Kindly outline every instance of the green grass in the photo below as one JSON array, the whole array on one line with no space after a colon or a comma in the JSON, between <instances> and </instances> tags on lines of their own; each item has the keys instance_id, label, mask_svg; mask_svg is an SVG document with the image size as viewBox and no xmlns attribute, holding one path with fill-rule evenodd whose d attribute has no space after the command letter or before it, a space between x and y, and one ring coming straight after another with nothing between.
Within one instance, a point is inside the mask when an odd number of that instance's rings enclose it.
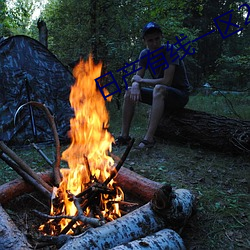
<instances>
[{"instance_id":1,"label":"green grass","mask_svg":"<svg viewBox=\"0 0 250 250\"><path fill-rule=\"evenodd\" d=\"M250 96L246 95L227 95L221 96L223 95L212 96L214 95L206 96L201 95L197 94L199 95L189 97L191 98L187 106L187 108L206 112L211 113L217 115L221 115L232 118L239 118L243 120L250 120Z\"/></svg>"}]
</instances>

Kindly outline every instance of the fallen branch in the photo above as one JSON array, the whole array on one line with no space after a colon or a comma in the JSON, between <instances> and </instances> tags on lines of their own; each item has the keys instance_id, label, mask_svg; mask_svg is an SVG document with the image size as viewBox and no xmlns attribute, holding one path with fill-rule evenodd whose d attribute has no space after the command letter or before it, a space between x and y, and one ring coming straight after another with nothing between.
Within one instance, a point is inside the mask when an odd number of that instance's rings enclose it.
<instances>
[{"instance_id":1,"label":"fallen branch","mask_svg":"<svg viewBox=\"0 0 250 250\"><path fill-rule=\"evenodd\" d=\"M50 199L51 195L51 193L42 185L33 178L21 168L14 162L10 159L3 153L0 153L0 158L4 161L22 177L25 181L33 186L40 192L48 199Z\"/></svg>"},{"instance_id":2,"label":"fallen branch","mask_svg":"<svg viewBox=\"0 0 250 250\"><path fill-rule=\"evenodd\" d=\"M10 149L10 148L5 145L3 141L0 141L0 149L9 157L15 162L16 162L18 166L20 166L22 170L33 178L46 189L51 193L52 193L52 187L45 182L37 176L37 175L22 159L17 156L15 152Z\"/></svg>"}]
</instances>

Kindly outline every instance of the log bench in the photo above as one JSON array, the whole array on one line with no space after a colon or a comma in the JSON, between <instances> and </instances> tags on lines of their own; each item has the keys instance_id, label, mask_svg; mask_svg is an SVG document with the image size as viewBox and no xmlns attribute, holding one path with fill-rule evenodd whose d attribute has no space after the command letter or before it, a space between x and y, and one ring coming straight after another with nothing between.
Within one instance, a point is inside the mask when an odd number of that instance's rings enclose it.
<instances>
[{"instance_id":1,"label":"log bench","mask_svg":"<svg viewBox=\"0 0 250 250\"><path fill-rule=\"evenodd\" d=\"M173 140L179 142L189 143L191 145L201 145L207 148L224 152L229 152L249 154L250 150L250 121L247 121L220 116L206 113L207 112L196 111L188 109L183 109L171 114L165 114L161 120L156 132L154 136L167 140Z\"/></svg>"}]
</instances>

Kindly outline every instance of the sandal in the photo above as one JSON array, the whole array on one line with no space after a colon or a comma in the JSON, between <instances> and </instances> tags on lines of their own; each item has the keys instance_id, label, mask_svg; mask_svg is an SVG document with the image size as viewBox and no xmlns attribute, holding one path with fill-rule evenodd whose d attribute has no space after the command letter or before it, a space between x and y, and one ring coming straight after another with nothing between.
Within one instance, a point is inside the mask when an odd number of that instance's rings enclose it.
<instances>
[{"instance_id":1,"label":"sandal","mask_svg":"<svg viewBox=\"0 0 250 250\"><path fill-rule=\"evenodd\" d=\"M131 140L131 137L129 136L126 138L122 137L124 136L120 136L116 138L114 146L119 146L117 147L128 145Z\"/></svg>"},{"instance_id":2,"label":"sandal","mask_svg":"<svg viewBox=\"0 0 250 250\"><path fill-rule=\"evenodd\" d=\"M145 140L145 139L141 141L137 147L139 149L150 148L154 147L155 143L155 141L151 142L147 140Z\"/></svg>"}]
</instances>

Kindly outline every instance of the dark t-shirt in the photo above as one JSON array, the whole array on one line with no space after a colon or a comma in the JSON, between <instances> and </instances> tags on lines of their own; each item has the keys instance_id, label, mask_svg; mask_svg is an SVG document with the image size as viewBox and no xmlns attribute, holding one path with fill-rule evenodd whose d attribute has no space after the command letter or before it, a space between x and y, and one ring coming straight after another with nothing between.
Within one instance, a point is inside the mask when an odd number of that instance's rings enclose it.
<instances>
[{"instance_id":1,"label":"dark t-shirt","mask_svg":"<svg viewBox=\"0 0 250 250\"><path fill-rule=\"evenodd\" d=\"M150 51L149 49L145 49L141 51L139 58L139 66L146 67L144 68L148 69L153 79L163 78L164 74L164 70L170 66L168 65L176 65L173 80L171 87L173 87L181 90L185 90L189 91L190 87L185 68L184 62L178 58L176 58L178 55L176 48L173 45L169 44L165 44L167 45L162 45L162 47L161 48L151 52Z\"/></svg>"}]
</instances>

